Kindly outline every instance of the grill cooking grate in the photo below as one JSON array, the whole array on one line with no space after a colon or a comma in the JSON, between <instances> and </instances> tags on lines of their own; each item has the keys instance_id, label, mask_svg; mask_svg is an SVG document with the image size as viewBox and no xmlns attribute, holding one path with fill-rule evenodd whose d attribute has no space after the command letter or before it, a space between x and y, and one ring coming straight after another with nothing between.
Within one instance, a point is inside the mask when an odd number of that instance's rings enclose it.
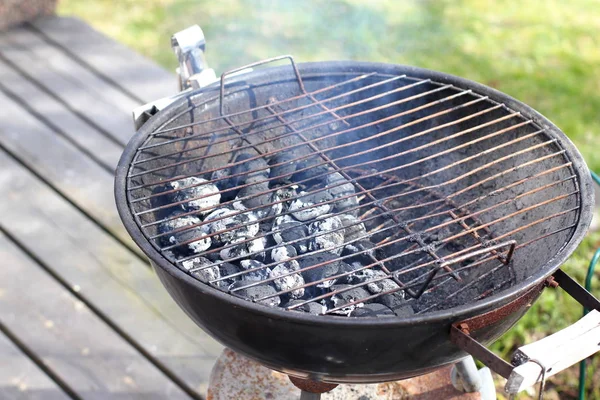
<instances>
[{"instance_id":1,"label":"grill cooking grate","mask_svg":"<svg viewBox=\"0 0 600 400\"><path fill-rule=\"evenodd\" d=\"M533 121L487 97L450 85L402 75L358 74L331 77L314 74L302 78L293 62L294 78L281 83L281 93L266 95L260 106L250 93L262 90L262 85L237 87L226 95L223 80L218 97L189 105L148 137L133 160L128 177L128 198L133 215L149 241L173 263L211 285L256 302L307 311L309 305L319 304L319 313L348 315L364 304L382 301L399 316L408 307L419 314L483 298L515 283L520 278L511 266L523 249L545 240L549 248L571 234L578 219L579 200L576 176L564 150ZM304 226L341 216L351 222L276 242L275 237L289 231L276 222L320 210L327 209L324 215L294 224ZM272 250L307 244L309 251L274 260ZM322 247L315 245L320 240L340 237L345 239ZM263 260L247 270L239 266L243 260ZM276 290L248 292L268 284ZM283 262L297 266L273 272ZM335 265L330 274L310 274ZM304 200L320 196L322 200L314 204ZM314 257L327 253L336 257ZM360 230L358 237L347 232ZM206 262L194 263L199 256Z\"/></svg>"}]
</instances>

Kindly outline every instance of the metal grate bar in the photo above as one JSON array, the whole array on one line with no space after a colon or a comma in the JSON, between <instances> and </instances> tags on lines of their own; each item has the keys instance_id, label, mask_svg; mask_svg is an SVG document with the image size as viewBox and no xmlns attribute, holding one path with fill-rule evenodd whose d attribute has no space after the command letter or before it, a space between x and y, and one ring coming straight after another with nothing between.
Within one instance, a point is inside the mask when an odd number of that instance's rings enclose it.
<instances>
[{"instance_id":1,"label":"metal grate bar","mask_svg":"<svg viewBox=\"0 0 600 400\"><path fill-rule=\"evenodd\" d=\"M467 230L453 236L447 237L439 242L448 243L460 237L483 228L491 226L529 211L543 206L563 199L575 194L579 193L578 191L566 194L541 202L506 215L493 221ZM537 224L545 221L549 218L562 215L573 210L569 210L552 216L545 219L538 220L524 226L516 229L511 234L517 233L521 230L527 229ZM404 269L400 271L402 273L395 272L394 275L401 275L436 263L436 259L425 264L420 265L411 269ZM278 277L282 277L320 267L328 264L330 262L324 262L326 263L316 264ZM246 288L256 286L265 282L269 282L277 278L268 278L268 279L237 288L230 291L235 292ZM394 260L407 255L408 253L404 252L378 261L379 262L384 262ZM355 273L357 270L338 275L337 278ZM426 232L434 230L438 227L431 227L423 232ZM377 264L369 264L365 269L374 267ZM388 276L375 281L374 282L391 278ZM330 280L337 277L328 277L324 280ZM498 237L494 240L500 240L504 237ZM315 298L306 302L311 302L319 298ZM305 286L310 286L315 282L311 282L312 283ZM338 260L344 260L343 256ZM266 296L265 298L274 297L272 296ZM410 236L406 236L405 235L404 240ZM422 248L417 250L418 251L424 250ZM478 246L483 246L483 244L479 244ZM372 282L367 282L367 284Z\"/></svg>"},{"instance_id":2,"label":"metal grate bar","mask_svg":"<svg viewBox=\"0 0 600 400\"><path fill-rule=\"evenodd\" d=\"M392 171L398 171L438 157L466 147L468 146L504 133L517 128L513 127L509 127L504 129L474 140L464 145L459 145L407 164L403 164L397 167L380 172L384 174ZM409 149L394 155L356 164L343 168L343 170L354 169L367 166L378 162L390 160L414 153L424 148L423 145L413 149ZM191 198L184 201L170 203L167 205L151 208L136 213L135 215L142 215L148 213L153 212L189 201L205 198L211 195L204 195ZM274 193L277 189L286 188L318 178L324 178L336 172L334 171L328 171L328 172L290 184L280 186L276 188L261 193ZM435 141L437 144L466 134L492 124L485 124L461 131L449 137ZM290 176L290 174L284 174L275 177L254 182L254 184L267 182L284 177ZM542 131L537 131L516 139L517 141L521 141L542 133ZM363 152L358 152L351 156L347 157L339 157L335 160L346 160L352 157L366 154ZM376 174L370 174L356 179L366 179L378 175ZM240 189L248 186L252 184L237 185L234 189ZM160 192L160 195L174 193L179 190ZM297 170L296 172L305 171L314 167L308 167ZM213 183L219 181L219 179L206 181L206 183ZM529 121L518 124L518 127L526 125ZM404 140L400 139L393 142L395 144L400 143ZM233 174L228 177L234 177L242 174ZM345 183L341 183L329 187L336 187ZM517 143L513 141L504 145L508 145ZM153 222L153 224L163 222L162 220ZM186 186L186 188L196 187L195 185ZM224 205L233 203L232 202L222 204ZM325 165L325 162L317 165ZM152 198L152 196L148 196L146 199ZM253 197L249 195L248 199ZM451 166L459 165L458 163ZM496 120L493 122L500 122Z\"/></svg>"},{"instance_id":3,"label":"metal grate bar","mask_svg":"<svg viewBox=\"0 0 600 400\"><path fill-rule=\"evenodd\" d=\"M381 119L340 131L335 132L329 135L323 137L319 137L310 140L311 144L322 140L347 134L361 129L368 128L381 123L396 119L403 116L437 105L467 94L471 94L471 91L463 91L453 95L440 99L431 102L421 106L412 108L409 110L394 114ZM424 96L436 93L442 90L452 88L451 84L446 86L403 99L346 116L345 119L361 117L383 109L411 101ZM131 178L145 175L166 169L202 160L207 156L200 156L191 158L181 162L169 164L135 173L131 173L127 176ZM443 115L442 113L436 113L402 126L403 128ZM301 133L312 131L317 128L329 125L332 121L326 121L303 129L298 131ZM276 136L278 137L251 144L253 146L268 143L297 134L294 132L287 135ZM299 147L301 144L292 146L284 147L278 149L269 155L279 153ZM383 132L377 135L369 136L368 141L381 136L381 135L395 132L402 128L396 128L394 130ZM210 157L221 155L229 153L229 151L213 154ZM458 107L461 108L474 104L470 102ZM251 134L240 133L244 138ZM457 108L450 108L447 112L455 111ZM478 102L486 99L482 97L476 100ZM184 138L188 140L192 138L191 135ZM255 133L262 133L272 128L261 131ZM251 146L239 148L239 150L245 149Z\"/></svg>"},{"instance_id":4,"label":"metal grate bar","mask_svg":"<svg viewBox=\"0 0 600 400\"><path fill-rule=\"evenodd\" d=\"M407 195L429 190L436 189L463 179L489 167L537 148L542 147L554 142L555 141L551 140L495 160L452 179L438 184L419 188L374 200L362 205L362 207L369 205L374 205L375 202L387 202L394 199L398 199ZM411 184L425 177L444 171L451 167L470 161L470 157L453 164L438 169L422 175L418 177L400 181L386 186L386 188L397 187L404 185ZM396 171L398 167L379 172L363 175L352 179L357 180L366 179L378 175L385 174ZM232 217L263 208L268 205L261 205L256 207L233 213L227 216ZM197 227L202 226L203 222L196 224L192 224L183 228L170 231L169 234L177 233ZM504 144L490 149L475 156L481 156L489 154L493 151L507 146L509 144ZM322 204L331 204L342 199L350 198L354 195L348 195L319 203ZM269 221L273 217L265 217L257 220L256 222ZM269 205L281 203L289 200L281 200L270 203ZM228 217L219 217L212 220L212 222L219 221ZM311 206L298 208L296 211L303 210L311 208ZM227 232L227 230L214 232L213 236L218 234ZM278 215L290 215L291 211L286 211ZM307 194L316 193L323 189L316 190L307 192ZM159 234L151 237L152 240L165 234ZM368 190L363 188L358 194L366 193ZM522 136L511 142L524 140ZM174 248L175 246L162 248L164 250ZM189 244L183 241L180 245ZM295 199L302 196L296 196L291 199ZM354 207L349 210L353 210L359 207ZM246 198L241 198L240 201ZM156 224L156 221L151 224ZM180 216L185 214L178 214ZM332 185L331 187L337 187ZM382 188L376 189L381 190Z\"/></svg>"},{"instance_id":5,"label":"metal grate bar","mask_svg":"<svg viewBox=\"0 0 600 400\"><path fill-rule=\"evenodd\" d=\"M266 84L240 86L225 97L223 74L219 98L193 97L139 147L128 171L127 194L131 212L147 240L171 262L208 284L247 300L262 303L270 299L293 302L282 306L291 311L315 301L326 305L323 314L349 313L356 306L398 292L421 313L450 306L470 296L476 301L503 289L520 279L510 260L530 254L520 249L541 252L537 241L562 242L562 232L571 232L581 206L578 176L559 140L530 118L467 87L410 77L375 74L331 74L332 80L311 74L310 92L292 61L300 94L292 81L276 81L284 93L295 93L282 99ZM339 217L345 224L324 229L313 222L322 217L301 217L300 212L325 207L323 218ZM283 260L301 262L292 268L276 269L283 261L270 252L293 244L297 250ZM274 223L276 216L300 224L303 234L282 240L287 229ZM312 270L343 261L333 276ZM293 287L275 281L298 274ZM246 226L257 230L248 235L234 231ZM250 269L240 260L262 260ZM248 290L265 284L270 291ZM214 105L220 106L221 115L213 117ZM325 258L302 261L307 255L320 256ZM313 288L303 296L291 292ZM252 107L244 107L253 94ZM317 203L304 200L316 195ZM334 235L331 244L323 236ZM368 286L389 279L384 285ZM360 296L346 294L355 289ZM344 286L328 288L335 282ZM218 192L217 200L207 199Z\"/></svg>"}]
</instances>

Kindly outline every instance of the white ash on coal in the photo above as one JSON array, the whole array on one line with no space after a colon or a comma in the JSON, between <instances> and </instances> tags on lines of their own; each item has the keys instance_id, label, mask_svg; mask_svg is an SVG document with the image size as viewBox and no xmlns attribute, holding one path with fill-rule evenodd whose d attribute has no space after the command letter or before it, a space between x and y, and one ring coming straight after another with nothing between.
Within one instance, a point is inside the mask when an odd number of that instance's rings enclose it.
<instances>
[{"instance_id":1,"label":"white ash on coal","mask_svg":"<svg viewBox=\"0 0 600 400\"><path fill-rule=\"evenodd\" d=\"M291 258L296 257L298 253L294 247L290 245L284 245L282 246L278 246L271 250L271 259L275 262L282 262Z\"/></svg>"},{"instance_id":2,"label":"white ash on coal","mask_svg":"<svg viewBox=\"0 0 600 400\"><path fill-rule=\"evenodd\" d=\"M328 216L326 215L319 218L310 224L308 228L309 235L313 236L310 240L308 245L309 251L327 250L337 255L341 255L344 245L344 230L341 220L336 216Z\"/></svg>"},{"instance_id":3,"label":"white ash on coal","mask_svg":"<svg viewBox=\"0 0 600 400\"><path fill-rule=\"evenodd\" d=\"M195 177L189 177L167 183L167 189L177 190L170 194L169 202L173 203L178 202L184 202L179 206L185 211L199 211L200 215L205 215L211 212L214 208L220 204L221 195L217 186L211 183L207 183L206 179Z\"/></svg>"},{"instance_id":4,"label":"white ash on coal","mask_svg":"<svg viewBox=\"0 0 600 400\"><path fill-rule=\"evenodd\" d=\"M327 175L326 180L326 184L327 190L333 198L339 198L341 199L333 203L336 211L343 211L358 206L358 199L355 195L355 186L347 180L341 173L335 171L335 173Z\"/></svg>"},{"instance_id":5,"label":"white ash on coal","mask_svg":"<svg viewBox=\"0 0 600 400\"><path fill-rule=\"evenodd\" d=\"M224 245L230 242L240 239L245 239L253 237L259 232L259 224L255 222L258 218L251 211L241 212L227 207L223 207L216 210L209 214L204 220L205 224L202 227L205 234L213 234L220 232L212 237L213 244Z\"/></svg>"},{"instance_id":6,"label":"white ash on coal","mask_svg":"<svg viewBox=\"0 0 600 400\"><path fill-rule=\"evenodd\" d=\"M288 260L276 265L270 272L270 277L273 278L273 282L276 288L280 291L285 291L292 290L289 293L289 297L293 299L298 299L304 296L305 290L301 287L306 283L300 273L293 273L294 271L298 271L300 268L298 261L294 260Z\"/></svg>"},{"instance_id":7,"label":"white ash on coal","mask_svg":"<svg viewBox=\"0 0 600 400\"><path fill-rule=\"evenodd\" d=\"M206 258L202 257L196 257L192 259L187 260L182 263L183 268L188 271L195 269L190 273L205 283L209 283L211 281L219 279L221 276L219 267L213 266L213 262Z\"/></svg>"},{"instance_id":8,"label":"white ash on coal","mask_svg":"<svg viewBox=\"0 0 600 400\"><path fill-rule=\"evenodd\" d=\"M262 237L250 240L244 237L240 237L232 240L224 247L219 252L221 259L226 260L236 259L242 257L246 257L252 254L254 258L259 258L264 259L264 254L263 250L265 249L266 239Z\"/></svg>"},{"instance_id":9,"label":"white ash on coal","mask_svg":"<svg viewBox=\"0 0 600 400\"><path fill-rule=\"evenodd\" d=\"M182 244L175 249L183 255L198 254L210 248L212 241L210 237L207 237L202 228L198 225L202 222L199 218L190 215L179 217L162 222L158 226L158 234L168 234L161 237L161 242L164 247ZM170 235L167 233L184 228L188 229L175 232Z\"/></svg>"},{"instance_id":10,"label":"white ash on coal","mask_svg":"<svg viewBox=\"0 0 600 400\"><path fill-rule=\"evenodd\" d=\"M331 203L325 203L333 199L332 195L327 191L320 191L313 193L302 192L300 192L300 197L292 201L289 208L290 211L295 218L300 221L309 221L326 214L330 212L332 208Z\"/></svg>"},{"instance_id":11,"label":"white ash on coal","mask_svg":"<svg viewBox=\"0 0 600 400\"><path fill-rule=\"evenodd\" d=\"M243 260L239 262L243 269L247 271L243 276L243 279L247 280L256 281L262 281L268 279L270 276L270 270L262 262L254 260Z\"/></svg>"},{"instance_id":12,"label":"white ash on coal","mask_svg":"<svg viewBox=\"0 0 600 400\"><path fill-rule=\"evenodd\" d=\"M358 218L353 215L347 214L340 214L337 216L340 220L344 228L344 236L347 242L362 238L367 238L367 233L366 228L363 222Z\"/></svg>"},{"instance_id":13,"label":"white ash on coal","mask_svg":"<svg viewBox=\"0 0 600 400\"><path fill-rule=\"evenodd\" d=\"M341 308L332 312L332 314L343 315L349 316L356 308L360 308L364 306L363 301L355 304L349 304L355 302L371 295L363 287L350 288L350 285L335 285L331 287L332 291L342 291L339 293L334 294L331 298L334 307L341 307Z\"/></svg>"},{"instance_id":14,"label":"white ash on coal","mask_svg":"<svg viewBox=\"0 0 600 400\"><path fill-rule=\"evenodd\" d=\"M310 303L303 304L291 310L296 311L305 312L316 315L325 313L327 311L327 307L320 303L316 302L308 302ZM298 304L304 303L304 300L291 300L282 307L288 308Z\"/></svg>"},{"instance_id":15,"label":"white ash on coal","mask_svg":"<svg viewBox=\"0 0 600 400\"><path fill-rule=\"evenodd\" d=\"M214 171L211 176L213 184L200 177L183 178L165 185L162 191L178 190L171 195L155 196L156 200L169 200L166 204L152 204L172 218L158 225L158 231L166 234L159 239L162 246L174 246L170 251L173 258L188 258L180 266L199 280L223 291L270 306L288 307L308 302L294 310L314 314L328 313L347 317L388 316L408 305L396 283L376 266L378 256L364 222L357 217L359 204L354 184L315 156L296 163L294 153L279 154L267 159L246 152L235 156L234 165ZM183 203L174 213L167 203L175 201ZM317 301L309 301L321 295L329 295ZM399 290L389 295L384 292ZM377 295L373 299L359 301ZM177 216L184 212L189 215Z\"/></svg>"}]
</instances>

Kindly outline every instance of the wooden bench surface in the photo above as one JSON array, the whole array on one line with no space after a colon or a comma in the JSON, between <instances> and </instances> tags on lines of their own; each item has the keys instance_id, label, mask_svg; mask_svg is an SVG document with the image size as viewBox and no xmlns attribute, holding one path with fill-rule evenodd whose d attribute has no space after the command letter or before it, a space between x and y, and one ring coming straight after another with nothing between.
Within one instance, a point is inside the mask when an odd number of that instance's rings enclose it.
<instances>
[{"instance_id":1,"label":"wooden bench surface","mask_svg":"<svg viewBox=\"0 0 600 400\"><path fill-rule=\"evenodd\" d=\"M0 258L0 399L158 399L201 398L205 395L210 369L223 348L201 330L180 310L160 284L144 257L125 231L116 212L113 195L113 172L124 146L134 131L130 112L135 106L176 93L177 77L73 18L51 17L0 33L0 192Z\"/></svg>"}]
</instances>

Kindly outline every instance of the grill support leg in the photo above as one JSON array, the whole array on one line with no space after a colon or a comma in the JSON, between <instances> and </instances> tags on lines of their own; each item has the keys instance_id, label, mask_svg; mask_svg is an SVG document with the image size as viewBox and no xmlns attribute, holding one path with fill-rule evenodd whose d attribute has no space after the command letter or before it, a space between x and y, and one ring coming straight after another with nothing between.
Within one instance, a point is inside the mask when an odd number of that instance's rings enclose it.
<instances>
[{"instance_id":1,"label":"grill support leg","mask_svg":"<svg viewBox=\"0 0 600 400\"><path fill-rule=\"evenodd\" d=\"M320 400L321 398L321 394L319 393L313 393L305 391L301 391L301 393L300 400Z\"/></svg>"}]
</instances>

